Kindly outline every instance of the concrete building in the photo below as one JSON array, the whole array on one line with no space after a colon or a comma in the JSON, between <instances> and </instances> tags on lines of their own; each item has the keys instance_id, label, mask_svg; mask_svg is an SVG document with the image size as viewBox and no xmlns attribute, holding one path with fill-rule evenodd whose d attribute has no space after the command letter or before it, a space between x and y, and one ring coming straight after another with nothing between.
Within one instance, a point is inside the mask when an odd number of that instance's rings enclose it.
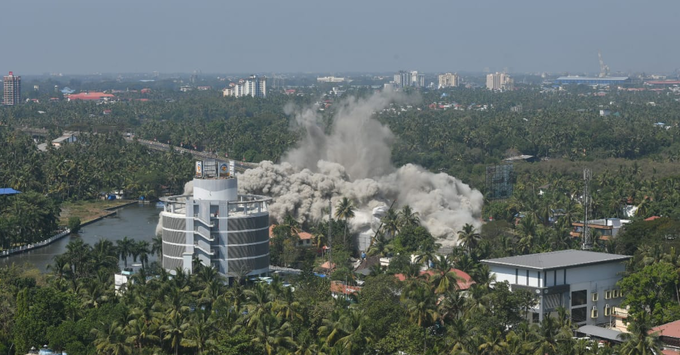
<instances>
[{"instance_id":1,"label":"concrete building","mask_svg":"<svg viewBox=\"0 0 680 355\"><path fill-rule=\"evenodd\" d=\"M161 198L165 205L161 215L162 237L162 266L171 272L179 268L191 273L194 258L204 265L214 266L218 272L231 280L236 277L255 276L266 276L269 272L269 217L268 206L270 199L264 196L248 195L238 195L233 161L228 163L213 160L197 161L192 194Z\"/></svg>"},{"instance_id":2,"label":"concrete building","mask_svg":"<svg viewBox=\"0 0 680 355\"><path fill-rule=\"evenodd\" d=\"M259 77L255 75L251 75L248 79L241 79L236 83L230 83L229 87L225 88L223 91L223 96L227 96L240 97L247 96L263 98L266 97L267 92L266 81L266 77Z\"/></svg>"},{"instance_id":3,"label":"concrete building","mask_svg":"<svg viewBox=\"0 0 680 355\"><path fill-rule=\"evenodd\" d=\"M345 81L345 78L343 77L325 76L327 77L317 77L317 82L322 83L340 83Z\"/></svg>"},{"instance_id":4,"label":"concrete building","mask_svg":"<svg viewBox=\"0 0 680 355\"><path fill-rule=\"evenodd\" d=\"M442 74L438 75L438 87L439 89L443 88L452 87L458 87L460 83L460 79L458 75L456 74L448 73L444 73L446 74Z\"/></svg>"},{"instance_id":5,"label":"concrete building","mask_svg":"<svg viewBox=\"0 0 680 355\"><path fill-rule=\"evenodd\" d=\"M487 89L497 91L502 91L509 90L513 89L514 83L513 79L507 74L503 73L495 72L497 73L492 73L487 75L486 84Z\"/></svg>"},{"instance_id":6,"label":"concrete building","mask_svg":"<svg viewBox=\"0 0 680 355\"><path fill-rule=\"evenodd\" d=\"M604 219L589 220L587 225L590 230L589 235L593 235L594 232L597 232L602 240L608 240L617 236L618 234L630 220L615 218L608 218ZM584 221L572 222L574 228L570 234L572 237L581 238L584 227Z\"/></svg>"},{"instance_id":7,"label":"concrete building","mask_svg":"<svg viewBox=\"0 0 680 355\"><path fill-rule=\"evenodd\" d=\"M19 104L21 101L21 76L16 76L10 71L8 75L3 77L3 105L13 106Z\"/></svg>"},{"instance_id":8,"label":"concrete building","mask_svg":"<svg viewBox=\"0 0 680 355\"><path fill-rule=\"evenodd\" d=\"M629 77L590 77L568 76L562 76L564 77L559 77L555 80L555 84L558 85L579 84L595 86L599 86L620 85L629 84L631 81Z\"/></svg>"},{"instance_id":9,"label":"concrete building","mask_svg":"<svg viewBox=\"0 0 680 355\"><path fill-rule=\"evenodd\" d=\"M51 141L52 146L56 147L54 148L59 148L63 145L67 143L71 143L77 141L76 133L74 132L64 132L62 136Z\"/></svg>"},{"instance_id":10,"label":"concrete building","mask_svg":"<svg viewBox=\"0 0 680 355\"><path fill-rule=\"evenodd\" d=\"M400 71L394 75L394 78L393 82L397 88L412 87L425 87L425 78L423 74L419 74L418 71L409 71L411 72L404 71Z\"/></svg>"},{"instance_id":11,"label":"concrete building","mask_svg":"<svg viewBox=\"0 0 680 355\"><path fill-rule=\"evenodd\" d=\"M537 297L537 304L531 311L529 321L540 322L548 315L554 314L559 306L569 310L573 324L578 326L610 323L613 309L621 303L624 290L619 290L617 284L625 270L625 262L631 257L629 256L578 250L564 250L554 252L524 255L494 259L482 260L484 264L488 265L497 282L507 282L512 290L528 290Z\"/></svg>"}]
</instances>

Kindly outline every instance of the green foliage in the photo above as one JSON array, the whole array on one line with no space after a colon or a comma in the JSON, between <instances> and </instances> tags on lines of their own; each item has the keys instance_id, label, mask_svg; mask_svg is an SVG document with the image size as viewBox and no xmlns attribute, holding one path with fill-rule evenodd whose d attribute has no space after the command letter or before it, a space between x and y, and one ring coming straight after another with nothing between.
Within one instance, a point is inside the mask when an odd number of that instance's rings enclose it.
<instances>
[{"instance_id":1,"label":"green foliage","mask_svg":"<svg viewBox=\"0 0 680 355\"><path fill-rule=\"evenodd\" d=\"M663 324L680 318L680 306L677 299L678 287L680 283L680 279L677 272L678 268L672 264L667 262L658 262L644 267L640 271L632 273L624 278L619 282L619 286L624 291L624 299L622 303L625 306L629 306L629 314L634 318L647 316L652 326Z\"/></svg>"},{"instance_id":2,"label":"green foliage","mask_svg":"<svg viewBox=\"0 0 680 355\"><path fill-rule=\"evenodd\" d=\"M70 217L68 220L67 228L72 232L70 233L78 233L79 229L80 231L81 221L79 217Z\"/></svg>"}]
</instances>

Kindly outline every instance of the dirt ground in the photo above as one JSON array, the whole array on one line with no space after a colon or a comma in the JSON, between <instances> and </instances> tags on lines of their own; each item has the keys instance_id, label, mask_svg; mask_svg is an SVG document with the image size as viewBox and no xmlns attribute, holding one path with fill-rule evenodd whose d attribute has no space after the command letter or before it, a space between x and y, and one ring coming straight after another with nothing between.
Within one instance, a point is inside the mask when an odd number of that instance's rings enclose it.
<instances>
[{"instance_id":1,"label":"dirt ground","mask_svg":"<svg viewBox=\"0 0 680 355\"><path fill-rule=\"evenodd\" d=\"M125 200L93 200L89 201L66 202L62 204L59 225L67 225L69 217L79 217L82 223L84 223L99 217L106 215L110 213L106 208L116 207L130 203L133 201Z\"/></svg>"}]
</instances>

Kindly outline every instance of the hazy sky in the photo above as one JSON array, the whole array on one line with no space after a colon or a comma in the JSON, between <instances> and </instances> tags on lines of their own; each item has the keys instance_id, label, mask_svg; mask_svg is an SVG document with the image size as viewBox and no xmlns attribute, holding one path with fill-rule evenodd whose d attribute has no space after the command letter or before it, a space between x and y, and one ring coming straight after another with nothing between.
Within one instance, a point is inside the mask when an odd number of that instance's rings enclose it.
<instances>
[{"instance_id":1,"label":"hazy sky","mask_svg":"<svg viewBox=\"0 0 680 355\"><path fill-rule=\"evenodd\" d=\"M0 72L13 71L24 74L55 72L78 74L101 72L189 72L200 70L205 73L391 71L402 69L430 72L500 70L506 67L515 72L599 72L597 53L599 48L612 71L670 72L680 67L680 0L571 0L567 1L525 0L445 0L441 1L393 0L386 1L358 0L325 1L321 0L116 0L0 0L0 31L3 35L0 53Z\"/></svg>"}]
</instances>

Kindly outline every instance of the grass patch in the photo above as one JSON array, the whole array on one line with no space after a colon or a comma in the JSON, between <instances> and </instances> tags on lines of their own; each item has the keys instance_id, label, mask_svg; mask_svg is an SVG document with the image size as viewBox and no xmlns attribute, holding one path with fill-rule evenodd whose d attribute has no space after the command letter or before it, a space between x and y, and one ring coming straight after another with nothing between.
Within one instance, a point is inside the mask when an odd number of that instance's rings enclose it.
<instances>
[{"instance_id":1,"label":"grass patch","mask_svg":"<svg viewBox=\"0 0 680 355\"><path fill-rule=\"evenodd\" d=\"M79 217L82 223L86 223L94 219L107 215L110 211L105 210L108 208L118 207L130 203L130 200L91 200L87 201L66 202L61 205L61 211L59 221L59 225L67 225L69 217Z\"/></svg>"}]
</instances>

